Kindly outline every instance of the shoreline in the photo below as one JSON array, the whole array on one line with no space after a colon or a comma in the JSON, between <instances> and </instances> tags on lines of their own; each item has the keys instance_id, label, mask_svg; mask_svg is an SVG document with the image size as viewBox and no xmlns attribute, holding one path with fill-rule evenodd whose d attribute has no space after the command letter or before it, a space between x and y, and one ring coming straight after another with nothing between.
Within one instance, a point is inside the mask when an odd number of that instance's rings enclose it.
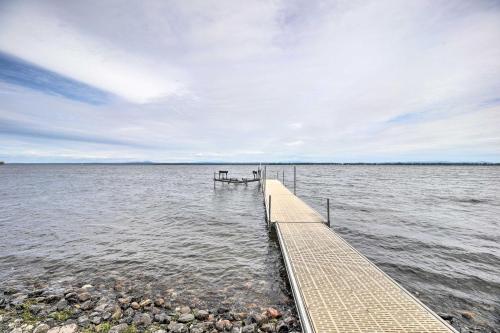
<instances>
[{"instance_id":1,"label":"shoreline","mask_svg":"<svg viewBox=\"0 0 500 333\"><path fill-rule=\"evenodd\" d=\"M132 333L136 332L159 333L171 332L176 333L228 332L235 333L268 332L301 332L300 324L293 308L287 309L277 307L260 307L256 305L245 309L233 308L222 302L218 307L202 308L195 305L178 301L175 293L154 294L139 293L129 288L125 283L117 282L112 288L88 284L72 286L68 288L34 288L28 291L21 291L10 288L0 289L0 331L15 333L93 333Z\"/></svg>"}]
</instances>

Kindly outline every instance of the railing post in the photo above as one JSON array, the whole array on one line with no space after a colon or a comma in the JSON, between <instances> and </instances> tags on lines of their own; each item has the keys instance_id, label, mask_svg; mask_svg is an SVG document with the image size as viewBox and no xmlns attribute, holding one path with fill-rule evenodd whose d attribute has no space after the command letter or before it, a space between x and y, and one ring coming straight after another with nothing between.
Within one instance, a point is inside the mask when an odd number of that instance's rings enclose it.
<instances>
[{"instance_id":1,"label":"railing post","mask_svg":"<svg viewBox=\"0 0 500 333\"><path fill-rule=\"evenodd\" d=\"M271 215L272 217L271 212L271 195L269 195L268 204L268 216L269 214L268 221L268 226L272 225L271 224Z\"/></svg>"},{"instance_id":2,"label":"railing post","mask_svg":"<svg viewBox=\"0 0 500 333\"><path fill-rule=\"evenodd\" d=\"M331 227L330 218L330 201L328 197L327 200L327 223L328 227Z\"/></svg>"},{"instance_id":3,"label":"railing post","mask_svg":"<svg viewBox=\"0 0 500 333\"><path fill-rule=\"evenodd\" d=\"M294 195L296 195L296 167L294 164Z\"/></svg>"}]
</instances>

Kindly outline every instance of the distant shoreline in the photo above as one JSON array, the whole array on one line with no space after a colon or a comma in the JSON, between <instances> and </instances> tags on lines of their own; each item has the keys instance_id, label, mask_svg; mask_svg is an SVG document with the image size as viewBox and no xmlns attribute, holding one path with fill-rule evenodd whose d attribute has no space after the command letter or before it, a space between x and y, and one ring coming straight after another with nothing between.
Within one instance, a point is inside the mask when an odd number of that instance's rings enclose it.
<instances>
[{"instance_id":1,"label":"distant shoreline","mask_svg":"<svg viewBox=\"0 0 500 333\"><path fill-rule=\"evenodd\" d=\"M411 166L500 166L500 163L482 162L382 162L378 163L368 162L351 162L347 163L333 162L269 162L265 163L257 162L58 162L36 163L12 162L14 163L5 163L2 165L260 165L258 164L267 165L318 165L359 166Z\"/></svg>"}]
</instances>

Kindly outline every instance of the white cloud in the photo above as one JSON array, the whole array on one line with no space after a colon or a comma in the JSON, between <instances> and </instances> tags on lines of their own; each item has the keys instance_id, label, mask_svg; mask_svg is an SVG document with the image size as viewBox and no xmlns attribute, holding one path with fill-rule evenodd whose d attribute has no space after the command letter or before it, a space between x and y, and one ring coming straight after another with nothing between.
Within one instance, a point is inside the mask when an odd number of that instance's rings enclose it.
<instances>
[{"instance_id":1,"label":"white cloud","mask_svg":"<svg viewBox=\"0 0 500 333\"><path fill-rule=\"evenodd\" d=\"M75 29L61 18L54 16L39 5L18 3L11 6L4 6L3 11L0 15L0 50L47 69L90 85L113 93L135 103L144 103L185 92L186 88L181 72L176 68L170 67L166 61L156 62L141 56L134 55L134 51L115 47L112 42L93 37Z\"/></svg>"}]
</instances>

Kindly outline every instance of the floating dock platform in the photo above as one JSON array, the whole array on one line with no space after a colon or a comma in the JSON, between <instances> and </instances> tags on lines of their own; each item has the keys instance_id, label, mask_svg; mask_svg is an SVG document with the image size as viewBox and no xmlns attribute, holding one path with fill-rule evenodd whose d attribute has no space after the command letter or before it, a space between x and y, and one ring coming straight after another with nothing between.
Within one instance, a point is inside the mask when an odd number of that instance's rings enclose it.
<instances>
[{"instance_id":1,"label":"floating dock platform","mask_svg":"<svg viewBox=\"0 0 500 333\"><path fill-rule=\"evenodd\" d=\"M278 180L262 180L268 224L275 227L304 333L343 332L371 333L380 332L448 332L458 332L355 249L324 223L328 222L321 215L292 193Z\"/></svg>"}]
</instances>

